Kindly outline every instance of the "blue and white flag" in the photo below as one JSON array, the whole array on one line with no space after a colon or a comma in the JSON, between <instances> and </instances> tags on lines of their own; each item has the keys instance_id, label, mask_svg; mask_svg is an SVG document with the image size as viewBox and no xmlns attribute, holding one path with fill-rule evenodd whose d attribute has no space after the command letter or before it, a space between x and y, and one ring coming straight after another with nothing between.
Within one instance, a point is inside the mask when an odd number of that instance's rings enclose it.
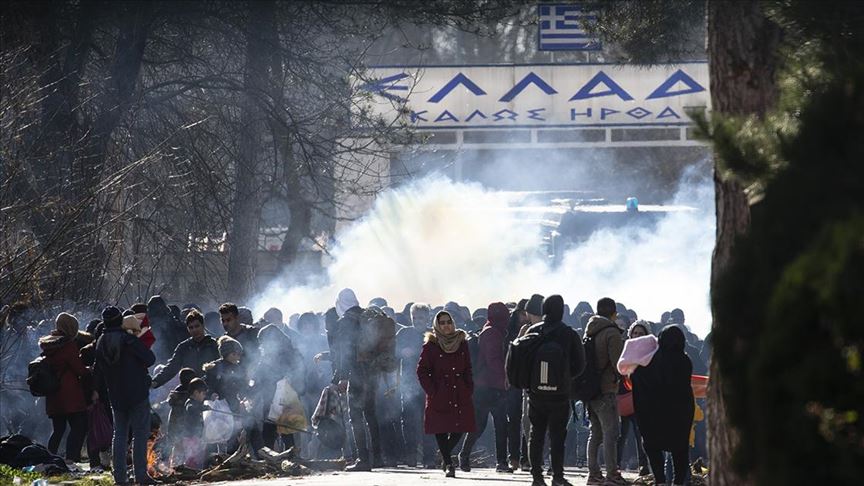
<instances>
[{"instance_id":1,"label":"blue and white flag","mask_svg":"<svg viewBox=\"0 0 864 486\"><path fill-rule=\"evenodd\" d=\"M584 28L586 22L596 22L596 14L585 10L583 6L578 4L540 4L538 8L539 18L539 50L573 50L580 51L601 50L600 40L588 34Z\"/></svg>"}]
</instances>

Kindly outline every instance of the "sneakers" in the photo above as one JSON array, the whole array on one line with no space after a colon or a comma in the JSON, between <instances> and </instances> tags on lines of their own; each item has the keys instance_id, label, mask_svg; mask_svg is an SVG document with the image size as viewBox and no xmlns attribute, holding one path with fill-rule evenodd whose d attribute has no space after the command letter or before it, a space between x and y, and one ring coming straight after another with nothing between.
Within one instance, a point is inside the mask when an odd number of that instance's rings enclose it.
<instances>
[{"instance_id":1,"label":"sneakers","mask_svg":"<svg viewBox=\"0 0 864 486\"><path fill-rule=\"evenodd\" d=\"M586 484L587 485L601 486L604 484L605 480L604 476L600 472L594 473L590 473L590 471L587 479Z\"/></svg>"},{"instance_id":2,"label":"sneakers","mask_svg":"<svg viewBox=\"0 0 864 486\"><path fill-rule=\"evenodd\" d=\"M534 477L531 486L547 486L543 477L541 476L539 477Z\"/></svg>"},{"instance_id":3,"label":"sneakers","mask_svg":"<svg viewBox=\"0 0 864 486\"><path fill-rule=\"evenodd\" d=\"M607 479L603 482L603 486L626 486L630 484L628 481L621 476L620 471L612 474L607 475Z\"/></svg>"},{"instance_id":4,"label":"sneakers","mask_svg":"<svg viewBox=\"0 0 864 486\"><path fill-rule=\"evenodd\" d=\"M455 472L455 468L453 464L451 464L447 466L445 474L445 477L451 478L455 478L456 477Z\"/></svg>"},{"instance_id":5,"label":"sneakers","mask_svg":"<svg viewBox=\"0 0 864 486\"><path fill-rule=\"evenodd\" d=\"M460 471L461 470L464 472L471 472L470 459L469 457L465 457L460 455L458 459Z\"/></svg>"},{"instance_id":6,"label":"sneakers","mask_svg":"<svg viewBox=\"0 0 864 486\"><path fill-rule=\"evenodd\" d=\"M509 465L505 463L501 463L496 466L496 472L501 473L510 473L514 472L514 471Z\"/></svg>"},{"instance_id":7,"label":"sneakers","mask_svg":"<svg viewBox=\"0 0 864 486\"><path fill-rule=\"evenodd\" d=\"M551 483L552 486L574 486L568 481L563 477L558 479L553 479Z\"/></svg>"},{"instance_id":8,"label":"sneakers","mask_svg":"<svg viewBox=\"0 0 864 486\"><path fill-rule=\"evenodd\" d=\"M345 467L345 471L350 472L370 472L372 469L368 462L362 460L357 460L353 465Z\"/></svg>"}]
</instances>

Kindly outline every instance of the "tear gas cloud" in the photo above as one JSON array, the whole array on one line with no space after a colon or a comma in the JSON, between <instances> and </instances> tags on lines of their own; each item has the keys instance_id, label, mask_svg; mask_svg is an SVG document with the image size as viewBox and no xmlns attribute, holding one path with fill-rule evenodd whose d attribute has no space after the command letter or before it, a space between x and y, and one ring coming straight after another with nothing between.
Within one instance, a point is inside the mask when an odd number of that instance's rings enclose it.
<instances>
[{"instance_id":1,"label":"tear gas cloud","mask_svg":"<svg viewBox=\"0 0 864 486\"><path fill-rule=\"evenodd\" d=\"M290 313L310 310L323 311L332 306L337 292L346 286L354 289L362 306L374 297L383 297L396 309L409 302L420 301L440 306L451 299L474 310L495 301L516 301L534 293L562 295L571 308L582 299L594 305L599 297L610 296L638 312L640 318L657 321L662 313L676 307L684 309L690 329L703 337L710 328L709 288L711 255L714 244L714 190L711 178L694 170L686 172L669 204L684 205L694 209L668 213L651 229L628 227L595 231L587 240L565 252L559 265L552 265L542 250L543 229L540 223L513 209L526 203L513 200L513 193L491 191L476 183L454 182L443 175L429 175L379 195L370 213L337 235L338 245L332 252L333 259L324 276L304 277L303 285L290 273L271 283L252 305L258 315L272 305Z\"/></svg>"}]
</instances>

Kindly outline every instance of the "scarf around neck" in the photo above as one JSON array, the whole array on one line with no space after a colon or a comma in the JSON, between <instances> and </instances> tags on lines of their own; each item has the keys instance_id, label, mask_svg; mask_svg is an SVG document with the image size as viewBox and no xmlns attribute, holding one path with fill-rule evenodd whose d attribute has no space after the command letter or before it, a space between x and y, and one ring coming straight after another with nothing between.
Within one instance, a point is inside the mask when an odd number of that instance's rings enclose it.
<instances>
[{"instance_id":1,"label":"scarf around neck","mask_svg":"<svg viewBox=\"0 0 864 486\"><path fill-rule=\"evenodd\" d=\"M436 315L433 325L433 334L440 348L446 353L455 353L461 344L465 339L467 335L462 329L456 329L454 333L450 335L444 335L438 323L438 316L445 312L441 311Z\"/></svg>"}]
</instances>

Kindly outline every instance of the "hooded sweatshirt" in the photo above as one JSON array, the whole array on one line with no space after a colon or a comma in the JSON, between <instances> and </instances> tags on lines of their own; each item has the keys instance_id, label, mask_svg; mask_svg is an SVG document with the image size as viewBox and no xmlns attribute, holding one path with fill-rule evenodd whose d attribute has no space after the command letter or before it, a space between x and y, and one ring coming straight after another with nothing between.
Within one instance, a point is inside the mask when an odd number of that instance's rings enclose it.
<instances>
[{"instance_id":1,"label":"hooded sweatshirt","mask_svg":"<svg viewBox=\"0 0 864 486\"><path fill-rule=\"evenodd\" d=\"M595 362L596 368L600 373L601 394L617 393L618 387L618 377L616 366L623 349L623 340L621 331L615 323L601 315L595 315L590 318L585 331L586 337L594 338Z\"/></svg>"},{"instance_id":2,"label":"hooded sweatshirt","mask_svg":"<svg viewBox=\"0 0 864 486\"><path fill-rule=\"evenodd\" d=\"M487 311L488 318L479 335L479 355L478 359L481 363L474 364L474 368L479 370L474 383L480 387L487 387L500 390L506 390L507 386L504 361L506 354L505 350L509 312L505 304L498 302L489 305Z\"/></svg>"}]
</instances>

